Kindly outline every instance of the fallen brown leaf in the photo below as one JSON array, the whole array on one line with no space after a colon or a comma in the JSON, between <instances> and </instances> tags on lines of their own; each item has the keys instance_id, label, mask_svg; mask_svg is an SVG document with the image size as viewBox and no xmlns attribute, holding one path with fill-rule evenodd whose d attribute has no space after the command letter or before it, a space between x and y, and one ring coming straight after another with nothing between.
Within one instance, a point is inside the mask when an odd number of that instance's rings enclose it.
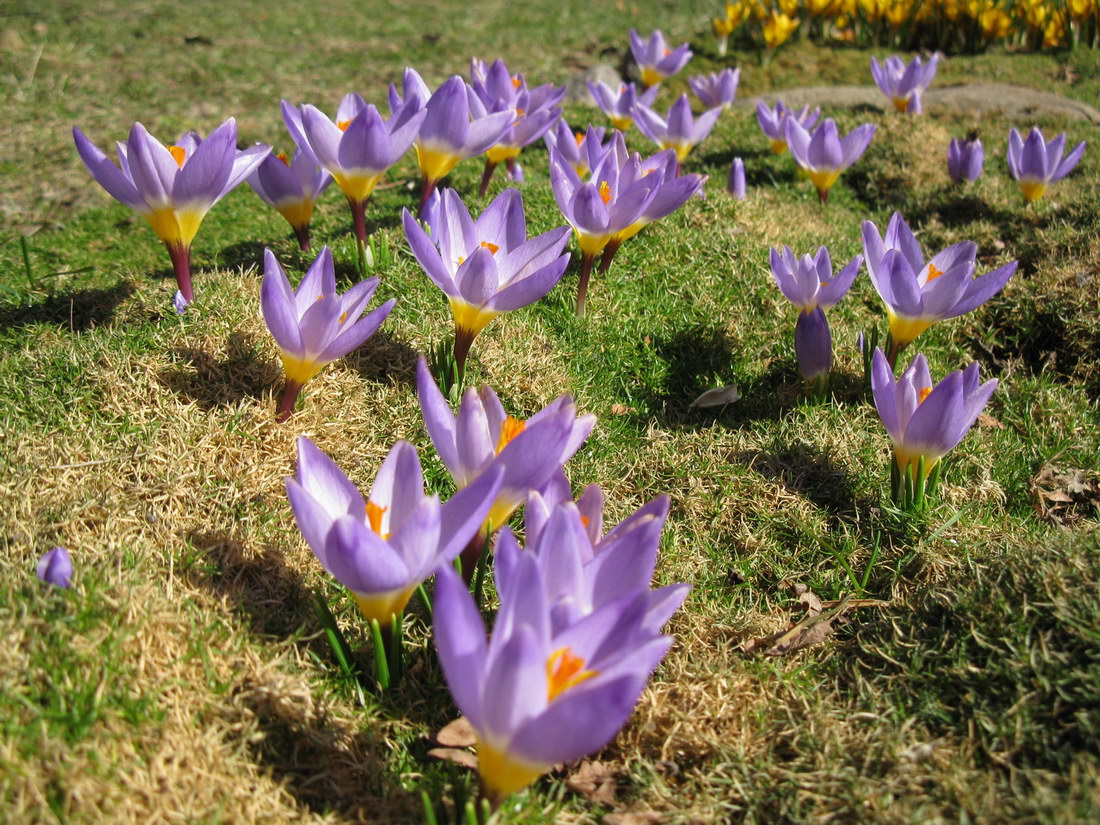
<instances>
[{"instance_id":1,"label":"fallen brown leaf","mask_svg":"<svg viewBox=\"0 0 1100 825\"><path fill-rule=\"evenodd\" d=\"M979 413L977 420L978 426L1000 429L1005 429L1005 425L990 415L983 413Z\"/></svg>"},{"instance_id":2,"label":"fallen brown leaf","mask_svg":"<svg viewBox=\"0 0 1100 825\"><path fill-rule=\"evenodd\" d=\"M624 812L604 815L603 822L607 825L662 825L667 819L664 815L654 812Z\"/></svg>"},{"instance_id":3,"label":"fallen brown leaf","mask_svg":"<svg viewBox=\"0 0 1100 825\"><path fill-rule=\"evenodd\" d=\"M621 416L636 412L635 408L621 404L616 403L611 406L611 411L613 415Z\"/></svg>"},{"instance_id":4,"label":"fallen brown leaf","mask_svg":"<svg viewBox=\"0 0 1100 825\"><path fill-rule=\"evenodd\" d=\"M739 391L736 385L731 384L726 386L710 389L704 392L691 402L690 407L703 407L720 406L736 402L740 397Z\"/></svg>"},{"instance_id":5,"label":"fallen brown leaf","mask_svg":"<svg viewBox=\"0 0 1100 825\"><path fill-rule=\"evenodd\" d=\"M471 725L465 717L460 717L445 725L436 735L434 740L444 747L456 748L473 747L476 743L476 735Z\"/></svg>"},{"instance_id":6,"label":"fallen brown leaf","mask_svg":"<svg viewBox=\"0 0 1100 825\"><path fill-rule=\"evenodd\" d=\"M811 610L802 620L771 636L750 640L742 646L742 652L747 655L754 654L769 656L781 656L823 643L834 631L834 622L841 619L850 606L850 599L844 599L826 612L816 613ZM803 590L802 596L811 591Z\"/></svg>"},{"instance_id":7,"label":"fallen brown leaf","mask_svg":"<svg viewBox=\"0 0 1100 825\"><path fill-rule=\"evenodd\" d=\"M1091 475L1080 469L1062 470L1047 462L1031 480L1031 490L1036 499L1036 506L1041 518L1063 527L1086 518L1100 515L1100 476Z\"/></svg>"},{"instance_id":8,"label":"fallen brown leaf","mask_svg":"<svg viewBox=\"0 0 1100 825\"><path fill-rule=\"evenodd\" d=\"M617 786L616 781L618 770L610 764L597 761L585 761L571 774L566 779L567 786L572 790L583 795L591 801L612 806L616 803Z\"/></svg>"},{"instance_id":9,"label":"fallen brown leaf","mask_svg":"<svg viewBox=\"0 0 1100 825\"><path fill-rule=\"evenodd\" d=\"M478 770L478 760L476 755L470 751L454 748L432 748L427 753L428 756L444 761L448 761L468 768L474 770Z\"/></svg>"}]
</instances>

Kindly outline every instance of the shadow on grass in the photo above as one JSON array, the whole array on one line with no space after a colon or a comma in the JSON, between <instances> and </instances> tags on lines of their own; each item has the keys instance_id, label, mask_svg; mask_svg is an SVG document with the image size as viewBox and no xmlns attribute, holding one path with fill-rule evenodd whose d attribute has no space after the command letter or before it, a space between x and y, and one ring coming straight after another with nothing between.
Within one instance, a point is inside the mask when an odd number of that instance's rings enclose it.
<instances>
[{"instance_id":1,"label":"shadow on grass","mask_svg":"<svg viewBox=\"0 0 1100 825\"><path fill-rule=\"evenodd\" d=\"M78 290L72 293L55 295L33 304L0 304L0 328L7 329L19 328L42 323L60 325L73 332L83 332L111 323L118 307L136 291L132 283L124 281L108 288Z\"/></svg>"},{"instance_id":2,"label":"shadow on grass","mask_svg":"<svg viewBox=\"0 0 1100 825\"><path fill-rule=\"evenodd\" d=\"M414 387L416 383L416 365L419 354L406 340L396 338L383 330L379 330L362 346L344 358L344 362L364 378L383 383L392 382Z\"/></svg>"},{"instance_id":3,"label":"shadow on grass","mask_svg":"<svg viewBox=\"0 0 1100 825\"><path fill-rule=\"evenodd\" d=\"M247 398L259 398L273 389L281 387L282 372L278 364L258 355L255 336L235 331L226 341L226 356L217 356L199 348L179 347L172 350L177 365L162 370L157 378L164 387L195 402L207 410L232 406Z\"/></svg>"},{"instance_id":4,"label":"shadow on grass","mask_svg":"<svg viewBox=\"0 0 1100 825\"><path fill-rule=\"evenodd\" d=\"M776 441L766 450L750 450L738 454L737 459L765 478L782 485L790 492L807 499L820 508L836 516L849 520L857 513L867 510L877 502L857 500L851 476L827 454L801 442L788 443Z\"/></svg>"},{"instance_id":5,"label":"shadow on grass","mask_svg":"<svg viewBox=\"0 0 1100 825\"><path fill-rule=\"evenodd\" d=\"M218 254L216 259L219 266L225 269L246 271L253 270L262 276L264 265L263 259L265 249L271 244L258 241L249 240L236 243L224 248ZM303 257L307 257L309 253L303 253Z\"/></svg>"},{"instance_id":6,"label":"shadow on grass","mask_svg":"<svg viewBox=\"0 0 1100 825\"><path fill-rule=\"evenodd\" d=\"M248 747L254 758L304 806L319 814L336 814L345 821L406 821L419 808L419 800L386 778L390 748L383 736L348 724L332 724L313 696L288 693L279 681L253 678L238 686L233 704L246 710L259 735L249 736ZM309 590L300 573L287 563L280 548L270 545L252 546L225 532L191 532L187 538L201 554L201 562L185 574L191 582L223 598L246 619L254 632L262 636L292 640L304 655L324 663L329 673L340 673L339 666L323 635L300 636L319 629Z\"/></svg>"}]
</instances>

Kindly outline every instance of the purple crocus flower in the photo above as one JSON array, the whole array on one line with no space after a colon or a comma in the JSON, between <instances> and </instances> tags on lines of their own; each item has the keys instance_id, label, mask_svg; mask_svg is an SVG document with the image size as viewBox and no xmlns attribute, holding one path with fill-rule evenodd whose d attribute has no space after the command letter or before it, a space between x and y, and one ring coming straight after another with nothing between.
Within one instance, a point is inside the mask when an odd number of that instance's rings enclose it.
<instances>
[{"instance_id":1,"label":"purple crocus flower","mask_svg":"<svg viewBox=\"0 0 1100 825\"><path fill-rule=\"evenodd\" d=\"M286 126L300 147L313 161L331 174L347 199L351 210L356 236L360 243L366 244L365 205L380 179L405 153L416 139L427 112L413 96L385 121L374 105L365 103L358 95L345 95L334 121L310 103L297 108L283 100L282 111Z\"/></svg>"},{"instance_id":2,"label":"purple crocus flower","mask_svg":"<svg viewBox=\"0 0 1100 825\"><path fill-rule=\"evenodd\" d=\"M670 214L701 190L707 178L696 174L677 176L678 159L674 150L666 150L644 160L637 154L626 156L624 145L621 152L613 148L592 173L588 183L582 183L570 167L555 153L551 153L551 183L559 207L574 230L582 253L582 265L578 287L577 314L582 318L590 274L597 255L602 255L599 272L606 272L620 246L649 224Z\"/></svg>"},{"instance_id":3,"label":"purple crocus flower","mask_svg":"<svg viewBox=\"0 0 1100 825\"><path fill-rule=\"evenodd\" d=\"M589 125L586 132L573 132L565 120L561 119L543 137L549 151L557 151L563 160L570 164L579 177L583 178L602 161L603 157L613 148L613 142L603 143L605 128Z\"/></svg>"},{"instance_id":4,"label":"purple crocus flower","mask_svg":"<svg viewBox=\"0 0 1100 825\"><path fill-rule=\"evenodd\" d=\"M898 353L935 322L959 316L976 308L1001 290L1016 269L1018 263L1014 261L974 279L977 245L971 241L959 242L938 253L926 262L919 243L899 213L895 212L888 223L885 236L881 236L875 224L865 220L862 229L864 256L872 282L886 305L889 320L891 341L887 360L895 364Z\"/></svg>"},{"instance_id":5,"label":"purple crocus flower","mask_svg":"<svg viewBox=\"0 0 1100 825\"><path fill-rule=\"evenodd\" d=\"M189 305L181 291L177 290L173 299L173 307L177 315L181 316L185 314Z\"/></svg>"},{"instance_id":6,"label":"purple crocus flower","mask_svg":"<svg viewBox=\"0 0 1100 825\"><path fill-rule=\"evenodd\" d=\"M518 190L508 189L501 193L474 222L457 192L447 188L442 194L436 229L430 238L408 210L403 211L404 228L412 252L428 276L448 296L455 324L455 351L460 385L470 346L478 333L497 315L527 306L542 298L558 283L565 271L570 256L562 252L569 238L569 227L562 226L528 240L522 198Z\"/></svg>"},{"instance_id":7,"label":"purple crocus flower","mask_svg":"<svg viewBox=\"0 0 1100 825\"><path fill-rule=\"evenodd\" d=\"M470 99L473 95L463 78L455 74L442 84L425 104L426 116L421 124L416 144L418 162L423 178L421 217L423 217L423 205L435 190L439 182L451 172L460 161L485 152L507 136L515 119L514 113L507 110L485 113L480 106L471 107Z\"/></svg>"},{"instance_id":8,"label":"purple crocus flower","mask_svg":"<svg viewBox=\"0 0 1100 825\"><path fill-rule=\"evenodd\" d=\"M777 100L774 109L770 109L761 101L757 101L756 108L756 115L758 124L769 140L773 154L781 154L787 151L786 123L788 119L794 119L806 130L813 128L820 116L821 111L819 107L811 111L808 105L797 111L790 108L781 100Z\"/></svg>"},{"instance_id":9,"label":"purple crocus flower","mask_svg":"<svg viewBox=\"0 0 1100 825\"><path fill-rule=\"evenodd\" d=\"M740 157L735 157L732 162L728 180L727 190L738 200L744 200L746 196L746 184L744 164Z\"/></svg>"},{"instance_id":10,"label":"purple crocus flower","mask_svg":"<svg viewBox=\"0 0 1100 825\"><path fill-rule=\"evenodd\" d=\"M614 528L605 536L593 535L591 519L580 511L580 505L567 500L550 507L537 493L532 493L526 506L527 548L522 551L508 527L502 530L495 549L495 574L498 592L505 599L521 556L532 555L541 569L551 607L552 632L557 632L577 622L607 604L628 595L646 592L650 601L648 625L655 632L661 628L687 595L689 586L681 584L651 590L661 533L668 511L668 499L664 495L650 502Z\"/></svg>"},{"instance_id":11,"label":"purple crocus flower","mask_svg":"<svg viewBox=\"0 0 1100 825\"><path fill-rule=\"evenodd\" d=\"M491 505L502 475L498 469L487 473L441 505L438 496L425 496L422 469L414 446L399 440L382 464L366 501L337 465L306 437L298 438L297 477L285 479L288 496L301 534L327 571L352 591L363 616L386 626L403 611L413 591L441 565L449 564L477 532Z\"/></svg>"},{"instance_id":12,"label":"purple crocus flower","mask_svg":"<svg viewBox=\"0 0 1100 825\"><path fill-rule=\"evenodd\" d=\"M871 141L876 127L872 124L863 124L844 137L840 137L835 121L830 118L825 119L814 131L812 135L794 118L788 117L786 121L787 144L795 161L805 172L817 190L822 203L827 203L829 190L839 178L840 174L861 156Z\"/></svg>"},{"instance_id":13,"label":"purple crocus flower","mask_svg":"<svg viewBox=\"0 0 1100 825\"><path fill-rule=\"evenodd\" d=\"M922 458L925 477L930 474L942 457L957 445L973 425L988 402L998 382L995 378L979 386L979 365L974 361L964 370L952 371L934 387L925 357L919 353L896 382L891 366L881 350L876 348L873 358L871 379L875 405L892 442L897 469L900 474L909 473L914 481L918 481L918 470Z\"/></svg>"},{"instance_id":14,"label":"purple crocus flower","mask_svg":"<svg viewBox=\"0 0 1100 825\"><path fill-rule=\"evenodd\" d=\"M268 155L253 174L247 179L249 184L264 202L279 212L290 224L295 233L302 251L308 251L310 223L316 201L332 181L332 176L313 162L300 148L291 160L283 153Z\"/></svg>"},{"instance_id":15,"label":"purple crocus flower","mask_svg":"<svg viewBox=\"0 0 1100 825\"><path fill-rule=\"evenodd\" d=\"M688 81L692 91L703 106L709 109L718 108L724 109L728 108L735 98L739 82L739 69L726 68L720 72L690 77Z\"/></svg>"},{"instance_id":16,"label":"purple crocus flower","mask_svg":"<svg viewBox=\"0 0 1100 825\"><path fill-rule=\"evenodd\" d=\"M1007 155L1010 172L1019 185L1028 203L1032 203L1044 195L1049 185L1062 179L1072 171L1082 156L1086 147L1086 141L1080 142L1067 157L1062 158L1066 141L1066 133L1061 133L1047 145L1038 127L1033 127L1025 142L1015 128L1010 130Z\"/></svg>"},{"instance_id":17,"label":"purple crocus flower","mask_svg":"<svg viewBox=\"0 0 1100 825\"><path fill-rule=\"evenodd\" d=\"M680 96L669 109L664 118L644 105L638 105L635 109L635 117L639 130L662 150L671 149L675 151L679 162L684 160L695 145L703 141L710 132L721 113L721 108L708 110L696 118L692 115L689 98L686 94Z\"/></svg>"},{"instance_id":18,"label":"purple crocus flower","mask_svg":"<svg viewBox=\"0 0 1100 825\"><path fill-rule=\"evenodd\" d=\"M561 116L561 108L557 106L564 96L566 88L547 84L529 89L522 74L512 75L502 60L497 60L488 65L475 58L471 60L470 108L480 117L494 112L511 111L514 115L512 125L497 142L486 151L486 165L479 190L479 197L484 197L496 166L503 162L511 173L522 148L542 137Z\"/></svg>"},{"instance_id":19,"label":"purple crocus flower","mask_svg":"<svg viewBox=\"0 0 1100 825\"><path fill-rule=\"evenodd\" d=\"M941 55L936 53L924 64L918 55L909 64L905 64L899 56L890 56L880 65L874 57L871 58L871 72L876 85L891 101L898 112L921 113L921 96L934 79Z\"/></svg>"},{"instance_id":20,"label":"purple crocus flower","mask_svg":"<svg viewBox=\"0 0 1100 825\"><path fill-rule=\"evenodd\" d=\"M243 151L236 150L237 128L234 118L229 118L204 140L193 132L187 134L175 145L165 146L151 136L141 123L134 123L126 144L117 143L119 163L118 167L74 125L73 136L80 157L98 182L115 198L141 214L168 249L180 292L189 304L194 300L191 281L190 258L192 242L206 214L213 205L249 176L270 152L270 147L258 145Z\"/></svg>"},{"instance_id":21,"label":"purple crocus flower","mask_svg":"<svg viewBox=\"0 0 1100 825\"><path fill-rule=\"evenodd\" d=\"M596 105L609 117L615 129L625 132L633 125L635 106L640 103L652 107L660 88L654 86L638 94L633 83L621 84L617 91L600 81L594 82L589 81L588 88Z\"/></svg>"},{"instance_id":22,"label":"purple crocus flower","mask_svg":"<svg viewBox=\"0 0 1100 825\"><path fill-rule=\"evenodd\" d=\"M632 156L623 167L626 174L619 167L615 153L609 153L600 165L593 170L589 182L583 182L564 158L554 150L550 156L550 176L555 198L566 220L574 230L583 257L577 300L577 315L583 316L588 282L594 262L618 234L627 230L642 219L644 211L656 195L660 177L646 178L639 174L641 162L640 155Z\"/></svg>"},{"instance_id":23,"label":"purple crocus flower","mask_svg":"<svg viewBox=\"0 0 1100 825\"><path fill-rule=\"evenodd\" d=\"M73 570L72 560L66 548L58 546L49 550L39 559L36 569L38 578L42 581L61 588L66 588L70 586Z\"/></svg>"},{"instance_id":24,"label":"purple crocus flower","mask_svg":"<svg viewBox=\"0 0 1100 825\"><path fill-rule=\"evenodd\" d=\"M295 292L282 268L270 250L265 250L265 274L261 287L260 306L266 325L280 348L286 379L286 388L277 412L277 421L289 419L301 388L327 364L353 351L374 334L393 308L397 299L391 299L360 319L380 280L377 276L360 282L341 295L337 293L333 260L330 249L326 245L309 268Z\"/></svg>"},{"instance_id":25,"label":"purple crocus flower","mask_svg":"<svg viewBox=\"0 0 1100 825\"><path fill-rule=\"evenodd\" d=\"M526 421L508 415L496 394L486 385L479 392L471 389L464 392L457 414L452 412L421 357L417 369L418 395L426 428L441 459L450 472L458 488L463 489L493 467L504 467L503 479L483 529L483 537L503 526L532 490L543 488L582 445L595 423L595 416L578 414L571 397L563 394ZM462 558L464 575L471 576L484 541L475 540Z\"/></svg>"},{"instance_id":26,"label":"purple crocus flower","mask_svg":"<svg viewBox=\"0 0 1100 825\"><path fill-rule=\"evenodd\" d=\"M635 29L630 30L630 44L631 52L641 72L641 82L646 89L653 87L680 71L691 58L692 54L687 42L674 49L667 48L663 33L659 30L654 30L646 41L642 40Z\"/></svg>"},{"instance_id":27,"label":"purple crocus flower","mask_svg":"<svg viewBox=\"0 0 1100 825\"><path fill-rule=\"evenodd\" d=\"M647 593L639 593L611 602L565 629L554 632L543 574L533 556L520 556L495 619L491 638L487 640L483 621L468 590L453 570L444 567L437 573L432 632L446 680L455 703L476 733L479 771L484 792L493 807L559 762L575 760L604 746L625 723L646 682L671 645L671 639L646 626Z\"/></svg>"},{"instance_id":28,"label":"purple crocus flower","mask_svg":"<svg viewBox=\"0 0 1100 825\"><path fill-rule=\"evenodd\" d=\"M809 254L797 257L788 246L783 246L782 252L774 248L770 249L770 261L772 273L782 293L799 311L795 331L795 347L800 369L805 379L811 383L824 384L832 364L832 346L830 329L824 311L837 303L849 290L859 270L863 257L858 255L834 276L830 255L826 247L821 245L812 259Z\"/></svg>"},{"instance_id":29,"label":"purple crocus flower","mask_svg":"<svg viewBox=\"0 0 1100 825\"><path fill-rule=\"evenodd\" d=\"M964 181L972 182L978 179L983 171L984 155L982 144L976 133L972 133L963 140L952 138L947 149L947 163L949 176L954 183L960 183Z\"/></svg>"}]
</instances>

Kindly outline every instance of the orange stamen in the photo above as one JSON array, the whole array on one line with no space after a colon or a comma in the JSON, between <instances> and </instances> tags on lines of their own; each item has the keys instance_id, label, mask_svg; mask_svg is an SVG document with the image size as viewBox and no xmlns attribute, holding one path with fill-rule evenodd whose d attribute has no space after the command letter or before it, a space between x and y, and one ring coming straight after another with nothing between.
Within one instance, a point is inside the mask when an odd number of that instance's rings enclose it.
<instances>
[{"instance_id":1,"label":"orange stamen","mask_svg":"<svg viewBox=\"0 0 1100 825\"><path fill-rule=\"evenodd\" d=\"M167 148L181 169L182 168L186 159L186 150L182 147L175 145L169 145Z\"/></svg>"},{"instance_id":2,"label":"orange stamen","mask_svg":"<svg viewBox=\"0 0 1100 825\"><path fill-rule=\"evenodd\" d=\"M548 686L548 701L553 701L566 690L596 675L594 671L586 670L584 659L576 655L567 647L563 647L552 653L546 662Z\"/></svg>"},{"instance_id":3,"label":"orange stamen","mask_svg":"<svg viewBox=\"0 0 1100 825\"><path fill-rule=\"evenodd\" d=\"M574 135L577 147L580 148L583 144L585 136L582 132L578 131Z\"/></svg>"},{"instance_id":4,"label":"orange stamen","mask_svg":"<svg viewBox=\"0 0 1100 825\"><path fill-rule=\"evenodd\" d=\"M347 321L348 314L345 310L341 315L339 319L339 323L342 324Z\"/></svg>"},{"instance_id":5,"label":"orange stamen","mask_svg":"<svg viewBox=\"0 0 1100 825\"><path fill-rule=\"evenodd\" d=\"M465 256L458 256L457 261L457 265L461 265L464 261L465 260Z\"/></svg>"},{"instance_id":6,"label":"orange stamen","mask_svg":"<svg viewBox=\"0 0 1100 825\"><path fill-rule=\"evenodd\" d=\"M346 131L350 125L352 121L350 120L342 120L337 123L338 128L342 131Z\"/></svg>"},{"instance_id":7,"label":"orange stamen","mask_svg":"<svg viewBox=\"0 0 1100 825\"><path fill-rule=\"evenodd\" d=\"M930 263L929 266L929 274L926 283L931 281L939 277L945 273L940 270Z\"/></svg>"},{"instance_id":8,"label":"orange stamen","mask_svg":"<svg viewBox=\"0 0 1100 825\"><path fill-rule=\"evenodd\" d=\"M932 387L923 387L919 392L918 404L923 403L932 391Z\"/></svg>"},{"instance_id":9,"label":"orange stamen","mask_svg":"<svg viewBox=\"0 0 1100 825\"><path fill-rule=\"evenodd\" d=\"M522 79L518 76L512 76L512 81L514 88L518 89L522 84Z\"/></svg>"},{"instance_id":10,"label":"orange stamen","mask_svg":"<svg viewBox=\"0 0 1100 825\"><path fill-rule=\"evenodd\" d=\"M366 515L371 530L383 538L388 537L381 532L383 515L388 508L379 506L373 502L368 500L365 506Z\"/></svg>"},{"instance_id":11,"label":"orange stamen","mask_svg":"<svg viewBox=\"0 0 1100 825\"><path fill-rule=\"evenodd\" d=\"M583 526L587 527L590 523L590 518L582 514L581 517L582 522Z\"/></svg>"},{"instance_id":12,"label":"orange stamen","mask_svg":"<svg viewBox=\"0 0 1100 825\"><path fill-rule=\"evenodd\" d=\"M288 155L284 152L277 152L275 157L289 167L290 165L290 161Z\"/></svg>"},{"instance_id":13,"label":"orange stamen","mask_svg":"<svg viewBox=\"0 0 1100 825\"><path fill-rule=\"evenodd\" d=\"M507 415L502 425L496 448L496 454L500 454L503 449L517 436L524 431L526 422Z\"/></svg>"},{"instance_id":14,"label":"orange stamen","mask_svg":"<svg viewBox=\"0 0 1100 825\"><path fill-rule=\"evenodd\" d=\"M483 241L479 244L483 247L488 249L491 254L495 255L499 249L499 246L487 241Z\"/></svg>"},{"instance_id":15,"label":"orange stamen","mask_svg":"<svg viewBox=\"0 0 1100 825\"><path fill-rule=\"evenodd\" d=\"M611 201L612 197L610 187L607 181L602 181L599 187L599 194L605 205Z\"/></svg>"}]
</instances>

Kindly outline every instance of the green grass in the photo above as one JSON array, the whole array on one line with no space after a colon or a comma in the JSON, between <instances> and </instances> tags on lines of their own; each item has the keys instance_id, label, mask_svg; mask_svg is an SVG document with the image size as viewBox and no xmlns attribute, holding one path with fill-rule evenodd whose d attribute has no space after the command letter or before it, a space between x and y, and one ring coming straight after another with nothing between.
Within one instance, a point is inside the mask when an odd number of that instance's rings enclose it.
<instances>
[{"instance_id":1,"label":"green grass","mask_svg":"<svg viewBox=\"0 0 1100 825\"><path fill-rule=\"evenodd\" d=\"M662 492L673 499L657 580L691 582L694 590L670 629L679 639L626 729L599 757L617 769L618 812L658 811L666 822L1090 822L1100 812L1100 549L1097 510L1077 507L1066 529L1039 518L1033 480L1042 468L1100 468L1100 197L1097 125L1036 116L1038 125L1092 143L1078 170L1035 207L1024 207L1003 162L1009 119L932 113L918 120L831 109L845 130L869 118L880 129L865 157L841 179L826 210L785 158L769 154L748 107L731 109L686 167L710 175L706 195L626 244L606 277L594 275L585 322L573 317L574 272L540 304L496 321L475 342L470 380L492 384L511 413L527 416L564 391L600 422L567 471L576 488L595 481L607 491L611 524ZM246 189L232 193L209 214L195 245L197 307L178 319L167 256L142 221L103 194L78 162L68 132L74 122L104 146L140 119L161 138L237 116L243 140L284 143L278 98L330 107L351 88L378 102L406 64L434 83L467 68L468 56L502 57L534 82L564 82L577 66L617 59L631 26L693 41L692 73L720 68L707 32L711 3L531 4L342 3L145 5L103 3L12 6L0 58L5 121L12 128L0 208L0 561L0 807L11 822L421 821L419 790L452 802L477 786L464 771L428 758L429 735L455 716L418 606L412 611L410 674L390 697L361 696L323 637L310 594L323 593L363 668L370 668L369 635L351 603L300 541L282 489L298 434L308 434L364 488L397 438L416 444L433 489L451 489L420 420L413 388L414 359L450 331L445 303L408 253L397 215L416 200L415 168L406 158L375 197L367 217L394 253L375 300L399 297L399 306L373 341L315 379L289 425L272 422L281 382L277 351L258 316L259 258L268 246L295 276L308 265L282 222ZM881 303L865 275L830 313L836 356L833 399L807 401L793 357L793 313L768 274L769 244L808 251L827 243L838 267L859 252L862 220L884 224L895 209L905 214L929 252L966 238L977 241L983 271L1018 258L1021 270L986 307L928 330L917 342L937 377L976 358L1000 383L983 423L950 456L943 499L924 519L902 519L888 506L887 439L864 395L856 334L882 321ZM937 84L998 79L1048 89L1100 106L1100 58L1094 53L990 54L944 60ZM868 83L868 52L794 44L765 65L743 52L741 95L820 83ZM794 612L786 583L794 580L828 600L851 595L889 603L852 610L824 645L777 659L742 656L741 644L785 627ZM567 766L514 797L501 814L506 822L597 821L611 809L569 790ZM942 159L947 137L980 127L986 147L986 176L965 190L948 186ZM342 286L355 278L346 207L333 189L314 219L314 242L333 245ZM529 233L559 225L541 145L523 151ZM72 549L76 571L73 591L53 592L34 579L34 560L56 543ZM739 204L722 192L732 156L745 158L751 197ZM736 382L743 398L724 409L689 408L702 390ZM450 181L470 201L481 169L471 160ZM678 76L659 97L666 107L687 85ZM583 125L593 110L569 105L568 122Z\"/></svg>"}]
</instances>

